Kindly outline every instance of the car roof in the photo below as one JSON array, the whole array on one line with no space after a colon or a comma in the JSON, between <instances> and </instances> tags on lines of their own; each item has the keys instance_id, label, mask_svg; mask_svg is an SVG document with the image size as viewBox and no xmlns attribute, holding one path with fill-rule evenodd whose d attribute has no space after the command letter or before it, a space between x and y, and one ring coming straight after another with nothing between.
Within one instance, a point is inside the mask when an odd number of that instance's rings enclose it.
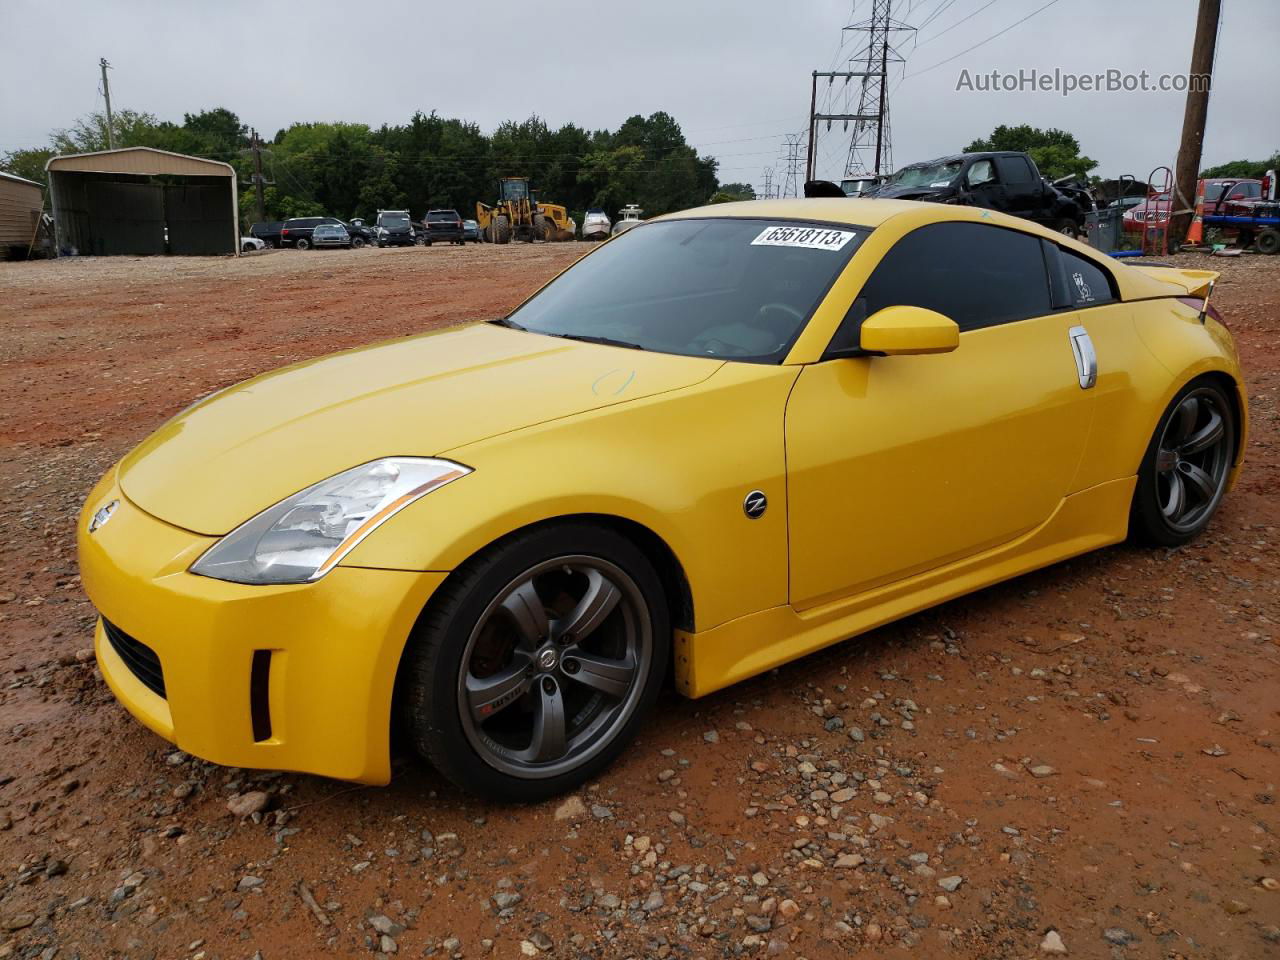
<instances>
[{"instance_id":1,"label":"car roof","mask_svg":"<svg viewBox=\"0 0 1280 960\"><path fill-rule=\"evenodd\" d=\"M884 199L854 199L841 196L828 198L795 198L733 202L694 208L667 215L658 219L680 219L696 217L736 217L758 219L791 219L844 224L872 228L877 227L891 217L901 213L920 211L920 201Z\"/></svg>"},{"instance_id":2,"label":"car roof","mask_svg":"<svg viewBox=\"0 0 1280 960\"><path fill-rule=\"evenodd\" d=\"M795 198L731 202L688 209L646 221L650 223L686 219L734 218L766 220L795 220L874 229L897 217L904 218L901 226L909 230L932 223L956 221L983 222L1043 238L1105 265L1117 280L1123 301L1179 295L1179 286L1155 278L1114 259L1079 241L1062 235L1029 220L977 207L931 203L913 200L848 198L849 197Z\"/></svg>"}]
</instances>

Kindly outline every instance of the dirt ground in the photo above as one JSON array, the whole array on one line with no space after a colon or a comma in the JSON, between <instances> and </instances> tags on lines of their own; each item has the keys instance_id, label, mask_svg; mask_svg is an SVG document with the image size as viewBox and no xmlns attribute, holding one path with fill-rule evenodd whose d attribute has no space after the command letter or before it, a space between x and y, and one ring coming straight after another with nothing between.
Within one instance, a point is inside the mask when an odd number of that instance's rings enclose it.
<instances>
[{"instance_id":1,"label":"dirt ground","mask_svg":"<svg viewBox=\"0 0 1280 960\"><path fill-rule=\"evenodd\" d=\"M252 959L385 955L480 957L960 957L1256 958L1280 955L1280 583L1276 552L1280 451L1275 397L1280 366L1280 258L1181 259L1224 271L1216 297L1239 341L1249 379L1253 430L1245 473L1206 535L1186 548L1162 552L1119 546L1019 579L874 632L696 703L668 694L638 744L578 796L520 809L480 803L446 786L413 758L401 758L389 788L362 788L318 778L216 768L178 753L129 718L107 692L88 653L94 614L79 587L72 531L84 495L115 459L196 396L270 368L351 345L500 313L585 249L565 244L316 253L270 252L233 260L107 258L0 266L0 957ZM242 820L227 810L228 799L259 791L266 808Z\"/></svg>"}]
</instances>

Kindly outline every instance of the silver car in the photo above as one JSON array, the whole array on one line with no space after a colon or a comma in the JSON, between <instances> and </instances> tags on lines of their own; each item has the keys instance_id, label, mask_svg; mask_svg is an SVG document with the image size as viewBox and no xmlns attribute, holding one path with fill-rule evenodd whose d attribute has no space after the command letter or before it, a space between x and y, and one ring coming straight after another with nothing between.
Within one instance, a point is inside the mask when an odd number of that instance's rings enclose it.
<instances>
[{"instance_id":1,"label":"silver car","mask_svg":"<svg viewBox=\"0 0 1280 960\"><path fill-rule=\"evenodd\" d=\"M313 247L339 247L352 248L352 238L346 227L340 224L330 224L318 224L314 229L311 240Z\"/></svg>"}]
</instances>

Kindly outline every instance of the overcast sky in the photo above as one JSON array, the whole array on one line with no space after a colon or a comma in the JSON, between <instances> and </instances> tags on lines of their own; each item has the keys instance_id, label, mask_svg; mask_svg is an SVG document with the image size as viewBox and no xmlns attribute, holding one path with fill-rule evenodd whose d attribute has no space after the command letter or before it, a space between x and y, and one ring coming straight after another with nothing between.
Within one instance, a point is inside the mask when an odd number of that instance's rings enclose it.
<instances>
[{"instance_id":1,"label":"overcast sky","mask_svg":"<svg viewBox=\"0 0 1280 960\"><path fill-rule=\"evenodd\" d=\"M775 167L775 184L785 177L782 136L806 129L811 70L846 69L858 37L840 29L867 16L871 0L646 0L642 3L583 0L447 3L424 0L268 2L152 0L0 0L0 57L7 79L0 86L0 151L43 144L50 132L101 106L98 57L110 60L113 103L180 122L183 112L224 105L266 136L297 120L403 123L416 109L475 120L485 129L536 113L553 126L570 121L589 128L614 128L628 116L666 110L679 121L691 143L721 159L720 179L761 184L763 168ZM1147 71L1154 77L1188 70L1197 3L1193 0L1060 0L1034 14L1047 0L894 0L894 16L922 29L896 38L907 60L890 81L894 165L957 151L1001 122L1061 127L1074 133L1103 176L1147 173L1174 160L1185 101L1184 93L957 92L962 71ZM1225 0L1203 164L1265 156L1280 147L1280 0ZM839 124L819 139L819 174L840 177L849 145ZM970 52L964 51L1034 13L1029 19ZM838 90L830 112L844 109Z\"/></svg>"}]
</instances>

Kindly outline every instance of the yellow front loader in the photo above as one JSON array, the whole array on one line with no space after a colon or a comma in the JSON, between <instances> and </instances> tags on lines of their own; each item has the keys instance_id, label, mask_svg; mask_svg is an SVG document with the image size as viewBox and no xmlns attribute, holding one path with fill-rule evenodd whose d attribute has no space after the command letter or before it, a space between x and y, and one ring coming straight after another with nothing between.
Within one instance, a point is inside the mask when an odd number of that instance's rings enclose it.
<instances>
[{"instance_id":1,"label":"yellow front loader","mask_svg":"<svg viewBox=\"0 0 1280 960\"><path fill-rule=\"evenodd\" d=\"M499 200L492 206L480 202L476 203L476 221L485 241L495 243L509 243L513 238L530 242L536 240L574 240L577 225L568 215L565 206L539 203L529 185L529 177L505 177L499 182Z\"/></svg>"}]
</instances>

